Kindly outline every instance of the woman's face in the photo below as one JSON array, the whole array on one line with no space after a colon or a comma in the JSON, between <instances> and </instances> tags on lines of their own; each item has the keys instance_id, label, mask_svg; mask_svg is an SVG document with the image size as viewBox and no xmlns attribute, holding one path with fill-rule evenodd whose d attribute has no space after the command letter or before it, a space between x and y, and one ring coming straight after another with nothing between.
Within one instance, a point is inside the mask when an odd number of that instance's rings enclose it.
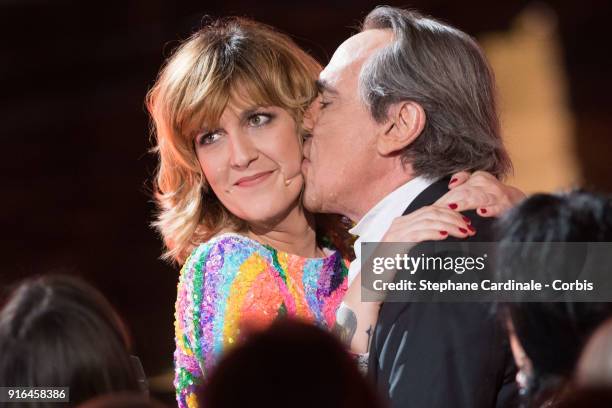
<instances>
[{"instance_id":1,"label":"woman's face","mask_svg":"<svg viewBox=\"0 0 612 408\"><path fill-rule=\"evenodd\" d=\"M303 179L300 171L302 158L302 154L295 121L289 113L282 108L254 106L244 102L229 103L220 119L218 127L213 129L203 129L195 138L194 143L197 157L207 182L223 205L236 216L250 223L265 225L279 221L296 205L303 186Z\"/></svg>"}]
</instances>

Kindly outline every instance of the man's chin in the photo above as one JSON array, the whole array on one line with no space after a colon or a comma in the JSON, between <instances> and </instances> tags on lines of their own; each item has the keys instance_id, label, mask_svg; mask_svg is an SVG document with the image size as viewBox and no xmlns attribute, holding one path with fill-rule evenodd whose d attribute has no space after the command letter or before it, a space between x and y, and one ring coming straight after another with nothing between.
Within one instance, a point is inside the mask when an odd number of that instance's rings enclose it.
<instances>
[{"instance_id":1,"label":"man's chin","mask_svg":"<svg viewBox=\"0 0 612 408\"><path fill-rule=\"evenodd\" d=\"M308 188L307 183L302 194L302 200L304 208L311 213L315 213L322 212L321 202L311 188Z\"/></svg>"}]
</instances>

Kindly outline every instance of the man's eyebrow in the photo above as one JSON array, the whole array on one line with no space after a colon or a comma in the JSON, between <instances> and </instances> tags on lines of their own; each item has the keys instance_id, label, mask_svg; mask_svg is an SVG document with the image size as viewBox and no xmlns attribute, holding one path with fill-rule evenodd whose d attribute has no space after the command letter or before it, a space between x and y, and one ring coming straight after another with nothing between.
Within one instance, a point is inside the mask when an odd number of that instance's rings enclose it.
<instances>
[{"instance_id":1,"label":"man's eyebrow","mask_svg":"<svg viewBox=\"0 0 612 408\"><path fill-rule=\"evenodd\" d=\"M325 92L333 94L338 94L338 91L334 88L326 81L321 79L317 79L315 83L320 94L321 93Z\"/></svg>"}]
</instances>

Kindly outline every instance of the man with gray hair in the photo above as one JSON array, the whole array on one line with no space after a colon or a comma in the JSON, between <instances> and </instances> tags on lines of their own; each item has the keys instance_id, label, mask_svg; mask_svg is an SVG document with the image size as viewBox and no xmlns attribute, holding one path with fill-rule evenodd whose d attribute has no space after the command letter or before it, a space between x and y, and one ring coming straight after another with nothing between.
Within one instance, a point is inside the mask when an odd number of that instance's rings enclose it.
<instances>
[{"instance_id":1,"label":"man with gray hair","mask_svg":"<svg viewBox=\"0 0 612 408\"><path fill-rule=\"evenodd\" d=\"M360 275L360 242L380 241L396 218L434 204L440 206L439 198L447 192L451 174L460 171L485 171L480 177L501 177L510 169L510 161L502 143L494 98L494 83L491 71L481 50L472 38L457 29L414 12L390 7L378 7L366 17L361 32L351 37L338 48L319 78L320 94L306 123L311 132L304 145L305 206L312 211L344 214L358 224L350 232L359 237L355 245L356 259L351 263L350 280ZM376 326L371 339L372 327L357 323L354 315L346 320L350 326L343 331L351 336L368 333L369 373L389 397L393 407L507 407L516 405L515 369L503 329L489 311L489 305L470 303L383 303L372 321ZM472 221L457 231L438 231L452 239L491 241L490 219L477 216L487 216L487 207L465 213ZM451 210L461 211L470 208L468 201L445 203ZM341 313L349 317L354 311L345 308Z\"/></svg>"}]
</instances>

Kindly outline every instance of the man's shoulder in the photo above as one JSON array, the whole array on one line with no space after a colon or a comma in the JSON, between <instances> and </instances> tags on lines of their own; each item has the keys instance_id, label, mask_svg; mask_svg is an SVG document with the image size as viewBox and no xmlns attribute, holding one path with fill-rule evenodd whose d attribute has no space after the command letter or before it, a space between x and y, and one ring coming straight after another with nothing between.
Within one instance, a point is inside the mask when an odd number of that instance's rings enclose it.
<instances>
[{"instance_id":1,"label":"man's shoulder","mask_svg":"<svg viewBox=\"0 0 612 408\"><path fill-rule=\"evenodd\" d=\"M476 230L476 234L470 237L463 239L454 238L455 240L460 241L462 240L470 242L493 242L496 240L495 235L495 224L496 218L490 217L483 217L473 210L460 213L470 219L470 225Z\"/></svg>"},{"instance_id":2,"label":"man's shoulder","mask_svg":"<svg viewBox=\"0 0 612 408\"><path fill-rule=\"evenodd\" d=\"M451 176L445 176L430 185L417 196L412 202L408 203L403 215L408 214L420 208L434 204L440 198L449 191L448 186ZM495 218L489 217L483 217L473 210L461 212L462 214L469 218L472 226L476 229L476 235L461 240L476 242L489 242L494 241L494 226ZM459 241L460 239L449 237L447 241Z\"/></svg>"},{"instance_id":3,"label":"man's shoulder","mask_svg":"<svg viewBox=\"0 0 612 408\"><path fill-rule=\"evenodd\" d=\"M404 215L408 214L422 207L434 204L437 200L449 191L448 184L450 180L450 176L444 177L432 183L419 194L409 203L407 203L407 207L403 214Z\"/></svg>"}]
</instances>

